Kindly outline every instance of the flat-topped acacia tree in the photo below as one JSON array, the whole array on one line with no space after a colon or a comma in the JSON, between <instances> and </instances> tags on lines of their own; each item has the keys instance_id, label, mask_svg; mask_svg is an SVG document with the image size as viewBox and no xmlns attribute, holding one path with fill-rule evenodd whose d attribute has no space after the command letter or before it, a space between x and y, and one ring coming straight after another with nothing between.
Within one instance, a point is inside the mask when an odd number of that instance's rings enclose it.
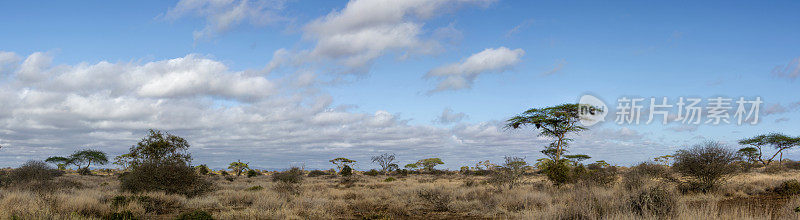
<instances>
[{"instance_id":1,"label":"flat-topped acacia tree","mask_svg":"<svg viewBox=\"0 0 800 220\"><path fill-rule=\"evenodd\" d=\"M68 157L64 157L56 156L47 158L45 161L51 163L56 163L60 170L64 168L69 165L74 165L77 167L81 174L89 174L89 168L92 163L102 165L106 164L109 161L107 156L104 152L96 150L86 149L77 151Z\"/></svg>"},{"instance_id":2,"label":"flat-topped acacia tree","mask_svg":"<svg viewBox=\"0 0 800 220\"><path fill-rule=\"evenodd\" d=\"M566 136L571 133L576 133L589 129L580 125L581 116L580 113L582 104L564 104L555 106L542 108L532 108L518 115L507 120L506 128L517 129L527 127L532 127L538 130L540 136L552 138L554 141L545 148L542 152L551 157L553 161L560 161L569 142L573 140ZM589 105L588 107L595 111L601 110Z\"/></svg>"},{"instance_id":3,"label":"flat-topped acacia tree","mask_svg":"<svg viewBox=\"0 0 800 220\"><path fill-rule=\"evenodd\" d=\"M781 133L772 133L768 134L760 135L754 137L740 140L738 144L745 145L750 145L754 147L759 151L755 154L754 150L748 149L743 148L742 151L747 151L746 153L752 154L751 157L756 157L765 166L769 165L773 161L776 156L780 155L779 163L781 163L783 151L784 150L800 145L800 137L791 137ZM769 146L775 149L776 151L773 155L766 160L762 158L763 154L763 147Z\"/></svg>"}]
</instances>

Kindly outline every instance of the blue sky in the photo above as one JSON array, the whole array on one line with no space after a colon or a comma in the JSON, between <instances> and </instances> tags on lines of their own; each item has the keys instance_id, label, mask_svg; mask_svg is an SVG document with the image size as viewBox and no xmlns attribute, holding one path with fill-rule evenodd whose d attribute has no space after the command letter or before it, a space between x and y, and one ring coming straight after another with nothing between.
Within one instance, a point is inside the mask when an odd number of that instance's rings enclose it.
<instances>
[{"instance_id":1,"label":"blue sky","mask_svg":"<svg viewBox=\"0 0 800 220\"><path fill-rule=\"evenodd\" d=\"M547 141L536 137L533 131L505 131L501 121L532 107L542 107L576 101L582 94L594 94L613 107L619 97L667 97L674 103L680 97L760 97L764 100L758 125L616 125L612 121L596 125L589 133L577 136L572 151L624 165L646 160L704 140L717 140L733 144L738 139L772 131L800 135L795 120L800 99L797 95L800 42L798 2L715 1L686 3L648 2L441 0L400 2L373 0L331 1L221 1L54 2L18 1L0 3L0 93L5 106L0 108L0 166L15 166L27 160L68 153L84 147L100 148L112 155L121 154L151 127L169 131L193 141L195 162L219 167L238 158L262 168L278 168L299 163L326 169L328 159L346 155L360 161L361 170L375 167L367 162L369 156L385 152L397 153L402 163L428 157L442 157L450 169L487 159L499 161L505 155L523 156L532 161ZM799 160L796 150L784 155Z\"/></svg>"}]
</instances>

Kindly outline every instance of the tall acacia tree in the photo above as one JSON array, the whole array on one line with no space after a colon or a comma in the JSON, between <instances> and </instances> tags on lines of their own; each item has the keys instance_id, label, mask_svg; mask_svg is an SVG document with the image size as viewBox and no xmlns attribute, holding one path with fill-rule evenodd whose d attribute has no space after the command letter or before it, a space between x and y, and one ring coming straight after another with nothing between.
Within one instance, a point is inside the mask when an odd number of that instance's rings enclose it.
<instances>
[{"instance_id":1,"label":"tall acacia tree","mask_svg":"<svg viewBox=\"0 0 800 220\"><path fill-rule=\"evenodd\" d=\"M580 113L582 106L590 108L594 111L601 111L594 106L586 106L579 104L564 104L555 106L542 108L532 108L512 118L507 120L506 128L517 129L532 126L539 131L539 136L549 137L555 140L541 152L552 158L553 161L560 161L569 142L574 140L566 136L571 133L576 133L589 129L580 125L581 116Z\"/></svg>"},{"instance_id":2,"label":"tall acacia tree","mask_svg":"<svg viewBox=\"0 0 800 220\"><path fill-rule=\"evenodd\" d=\"M800 137L791 137L781 133L771 133L769 134L760 135L750 138L744 139L739 141L739 144L744 145L750 145L754 147L758 150L757 156L759 161L766 166L770 164L774 159L775 157L780 155L779 163L781 163L783 151L784 150L800 145ZM763 151L762 147L769 146L777 150L772 156L765 160L762 157Z\"/></svg>"}]
</instances>

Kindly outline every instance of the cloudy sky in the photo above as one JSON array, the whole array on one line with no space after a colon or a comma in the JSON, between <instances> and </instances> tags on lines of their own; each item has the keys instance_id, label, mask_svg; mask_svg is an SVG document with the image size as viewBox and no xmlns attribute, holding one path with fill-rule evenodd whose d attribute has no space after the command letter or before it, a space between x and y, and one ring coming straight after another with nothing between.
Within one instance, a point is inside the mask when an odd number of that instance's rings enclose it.
<instances>
[{"instance_id":1,"label":"cloudy sky","mask_svg":"<svg viewBox=\"0 0 800 220\"><path fill-rule=\"evenodd\" d=\"M482 160L500 161L504 155L526 157L530 162L543 156L538 152L549 140L536 136L533 130L505 130L502 122L526 109L575 102L585 93L598 97L615 111L621 98L644 98L643 122L648 120L650 97L665 97L674 105L681 97L762 100L758 124L686 124L669 115L669 124L617 124L614 111L589 131L575 136L570 151L622 165L643 161L707 140L718 140L736 147L735 140L775 130L798 136L800 56L799 2L718 1L677 5L635 1L595 2L472 0L342 0L320 1L290 0L185 0L177 1L87 1L74 2L0 1L0 147L0 167L16 166L25 161L70 153L83 148L101 149L114 156L124 153L153 127L189 139L196 164L207 164L218 169L235 160L249 161L252 167L277 169L302 164L312 168L329 168L328 159L343 156L359 161L357 169L374 168L369 156L394 152L402 164L429 157L441 157L450 170ZM800 160L800 152L792 150L783 156Z\"/></svg>"}]
</instances>

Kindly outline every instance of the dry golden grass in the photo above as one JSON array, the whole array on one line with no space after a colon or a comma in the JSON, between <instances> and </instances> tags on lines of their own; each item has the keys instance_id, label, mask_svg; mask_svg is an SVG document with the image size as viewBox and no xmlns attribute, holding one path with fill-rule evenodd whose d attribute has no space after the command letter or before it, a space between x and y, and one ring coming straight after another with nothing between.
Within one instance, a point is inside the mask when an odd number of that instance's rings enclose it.
<instances>
[{"instance_id":1,"label":"dry golden grass","mask_svg":"<svg viewBox=\"0 0 800 220\"><path fill-rule=\"evenodd\" d=\"M339 183L339 178L326 176L306 178L297 193L278 190L268 176L240 177L231 183L218 176L213 177L217 190L205 195L191 198L154 192L133 195L119 191L119 183L114 176L88 176L66 175L56 179L71 185L52 192L36 192L1 189L0 194L0 219L101 219L109 214L128 211L140 219L172 219L181 213L196 210L205 210L218 219L581 219L783 219L799 219L800 215L793 210L800 205L800 198L772 195L768 190L786 180L800 179L800 171L791 171L777 174L751 173L742 174L729 178L726 184L713 193L683 195L676 193L675 186L653 181L643 188L660 187L675 196L676 203L667 216L639 214L631 208L631 201L639 191L626 190L619 184L609 187L589 186L578 184L554 187L541 176L526 176L522 185L511 189L500 189L484 183L485 177L453 175L436 176L424 175L411 175L407 177L396 177L396 181L384 182L385 176L358 176L359 180L348 186ZM122 204L115 204L114 199L148 197L144 200L134 199Z\"/></svg>"}]
</instances>

